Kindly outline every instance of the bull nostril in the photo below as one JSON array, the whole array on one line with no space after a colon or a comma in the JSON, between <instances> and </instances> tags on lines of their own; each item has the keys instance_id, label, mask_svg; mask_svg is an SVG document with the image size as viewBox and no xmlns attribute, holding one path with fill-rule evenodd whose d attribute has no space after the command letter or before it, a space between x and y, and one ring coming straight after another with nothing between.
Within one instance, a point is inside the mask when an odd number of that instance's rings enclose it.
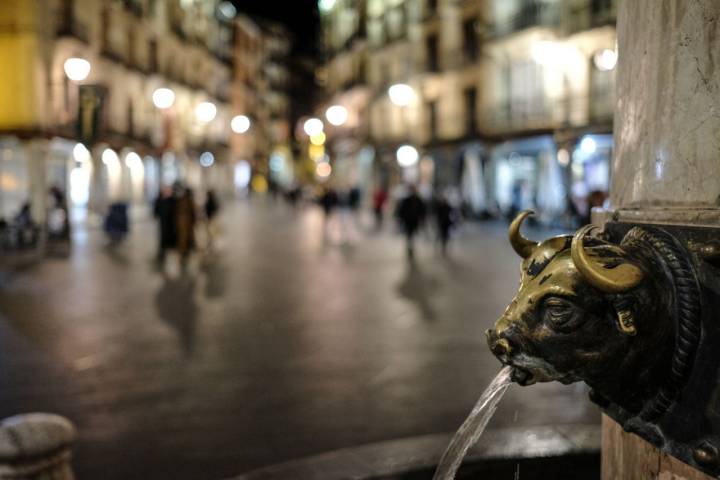
<instances>
[{"instance_id":1,"label":"bull nostril","mask_svg":"<svg viewBox=\"0 0 720 480\"><path fill-rule=\"evenodd\" d=\"M493 354L497 356L506 356L511 354L511 348L508 340L503 338L494 343L491 348Z\"/></svg>"}]
</instances>

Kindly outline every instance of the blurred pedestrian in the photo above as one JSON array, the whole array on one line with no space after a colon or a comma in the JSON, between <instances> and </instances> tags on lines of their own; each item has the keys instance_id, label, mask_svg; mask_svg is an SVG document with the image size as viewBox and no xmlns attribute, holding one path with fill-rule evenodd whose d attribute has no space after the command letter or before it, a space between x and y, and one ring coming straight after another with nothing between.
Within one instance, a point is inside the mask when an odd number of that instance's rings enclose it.
<instances>
[{"instance_id":1,"label":"blurred pedestrian","mask_svg":"<svg viewBox=\"0 0 720 480\"><path fill-rule=\"evenodd\" d=\"M348 193L347 204L349 208L352 212L356 212L360 205L362 197L362 192L359 186L355 185L350 189Z\"/></svg>"},{"instance_id":2,"label":"blurred pedestrian","mask_svg":"<svg viewBox=\"0 0 720 480\"><path fill-rule=\"evenodd\" d=\"M111 245L115 245L125 238L129 231L128 206L126 202L119 201L111 204L105 217L103 226L106 234L108 236Z\"/></svg>"},{"instance_id":3,"label":"blurred pedestrian","mask_svg":"<svg viewBox=\"0 0 720 480\"><path fill-rule=\"evenodd\" d=\"M426 215L426 208L425 204L418 194L416 187L411 184L407 195L400 201L397 211L397 216L401 224L406 237L406 246L408 259L414 260L414 238L417 232L424 222Z\"/></svg>"},{"instance_id":4,"label":"blurred pedestrian","mask_svg":"<svg viewBox=\"0 0 720 480\"><path fill-rule=\"evenodd\" d=\"M167 250L177 246L176 199L172 188L164 185L154 203L153 213L158 223L158 239L157 262L164 263Z\"/></svg>"},{"instance_id":5,"label":"blurred pedestrian","mask_svg":"<svg viewBox=\"0 0 720 480\"><path fill-rule=\"evenodd\" d=\"M433 207L433 211L435 218L438 238L443 256L447 255L447 247L449 240L451 230L454 224L455 214L454 210L445 194L440 194L436 196Z\"/></svg>"},{"instance_id":6,"label":"blurred pedestrian","mask_svg":"<svg viewBox=\"0 0 720 480\"><path fill-rule=\"evenodd\" d=\"M286 192L285 196L288 203L293 209L296 208L298 202L302 195L302 190L300 186L297 182L293 182L293 183Z\"/></svg>"},{"instance_id":7,"label":"blurred pedestrian","mask_svg":"<svg viewBox=\"0 0 720 480\"><path fill-rule=\"evenodd\" d=\"M213 189L209 189L206 194L206 199L204 207L204 211L206 223L207 245L207 250L212 250L215 239L217 235L217 229L218 229L216 217L220 209L220 205L215 192Z\"/></svg>"},{"instance_id":8,"label":"blurred pedestrian","mask_svg":"<svg viewBox=\"0 0 720 480\"><path fill-rule=\"evenodd\" d=\"M183 188L177 201L176 221L177 225L177 246L183 267L185 267L190 255L195 247L195 237L194 232L196 220L195 204L193 191L189 188Z\"/></svg>"},{"instance_id":9,"label":"blurred pedestrian","mask_svg":"<svg viewBox=\"0 0 720 480\"><path fill-rule=\"evenodd\" d=\"M337 192L331 187L325 186L320 197L319 201L324 213L326 221L330 217L339 203L339 198Z\"/></svg>"},{"instance_id":10,"label":"blurred pedestrian","mask_svg":"<svg viewBox=\"0 0 720 480\"><path fill-rule=\"evenodd\" d=\"M383 186L379 186L373 193L372 205L373 211L375 218L375 226L376 230L380 230L382 227L384 215L384 211L385 205L388 199L388 193L387 189Z\"/></svg>"},{"instance_id":11,"label":"blurred pedestrian","mask_svg":"<svg viewBox=\"0 0 720 480\"><path fill-rule=\"evenodd\" d=\"M48 231L48 240L63 242L69 242L70 238L70 232L68 211L65 192L59 186L53 186L49 189L50 201L50 207L48 213L47 223Z\"/></svg>"}]
</instances>

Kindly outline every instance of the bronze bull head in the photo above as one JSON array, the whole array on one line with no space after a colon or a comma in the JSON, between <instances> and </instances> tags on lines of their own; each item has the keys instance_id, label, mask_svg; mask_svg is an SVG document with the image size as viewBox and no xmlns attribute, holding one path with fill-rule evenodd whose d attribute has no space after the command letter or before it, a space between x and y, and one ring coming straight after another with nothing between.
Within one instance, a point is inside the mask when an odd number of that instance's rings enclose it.
<instances>
[{"instance_id":1,"label":"bronze bull head","mask_svg":"<svg viewBox=\"0 0 720 480\"><path fill-rule=\"evenodd\" d=\"M504 364L514 367L513 380L522 385L557 380L564 383L584 381L592 388L591 398L602 406L613 404L620 409L622 417L649 420L663 414L677 397L688 375L700 333L697 293L698 285L691 265L681 246L660 229L635 227L625 234L620 242L615 244L596 234L596 227L586 226L573 235L557 236L541 242L530 241L519 234L522 223L532 212L521 212L509 227L510 244L522 259L519 291L493 328L486 332L488 345L495 356Z\"/></svg>"}]
</instances>

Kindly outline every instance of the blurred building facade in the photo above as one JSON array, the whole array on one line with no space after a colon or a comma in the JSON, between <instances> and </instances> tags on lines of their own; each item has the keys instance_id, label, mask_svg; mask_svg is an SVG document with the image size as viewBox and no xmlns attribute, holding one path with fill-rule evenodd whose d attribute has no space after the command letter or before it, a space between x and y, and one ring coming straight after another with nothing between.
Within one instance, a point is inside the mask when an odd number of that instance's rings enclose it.
<instances>
[{"instance_id":1,"label":"blurred building facade","mask_svg":"<svg viewBox=\"0 0 720 480\"><path fill-rule=\"evenodd\" d=\"M367 163L360 152L373 148L373 182L408 180L419 183L424 191L452 189L460 193L467 210L477 214L505 215L522 208L535 208L546 222L554 222L571 211L585 213L589 196L597 201L608 189L614 103L614 68L616 59L615 0L324 0L320 2L326 62L319 75L326 87L326 105L341 104L349 110L348 123L329 132L329 145L344 137L354 137L357 144L332 153L338 158L353 158L356 165ZM418 160L405 167L396 166L395 151L401 144L409 144L419 151ZM391 99L390 86L405 85L404 98Z\"/></svg>"},{"instance_id":2,"label":"blurred building facade","mask_svg":"<svg viewBox=\"0 0 720 480\"><path fill-rule=\"evenodd\" d=\"M2 177L10 188L3 188L3 216L11 216L19 204L30 199L36 220L44 221L43 196L50 185L66 193L76 212L91 211L102 213L112 201L127 201L141 208L157 195L160 185L180 180L196 188L214 185L227 188L222 170L228 165L231 109L230 100L233 25L230 18L224 18L217 1L11 0L2 5L2 50L6 65L13 65L1 90L0 131L5 170Z\"/></svg>"},{"instance_id":3,"label":"blurred building facade","mask_svg":"<svg viewBox=\"0 0 720 480\"><path fill-rule=\"evenodd\" d=\"M65 195L73 221L98 221L114 201L129 202L133 216L148 216L151 203L162 186L180 181L200 191L211 188L228 194L249 188L252 172L267 176L269 160L276 152L289 152L289 100L286 86L289 75L287 67L291 38L280 26L238 14L231 2L216 0L7 0L0 11L0 57L7 67L0 93L0 220L10 220L29 202L34 222L45 226L48 207L47 191L52 187Z\"/></svg>"},{"instance_id":4,"label":"blurred building facade","mask_svg":"<svg viewBox=\"0 0 720 480\"><path fill-rule=\"evenodd\" d=\"M248 117L251 127L244 133L233 137L233 151L238 161L238 176L248 179L248 174L243 172L252 171L256 179L263 179L254 185L256 189L263 190L270 177L292 175L292 157L291 152L289 83L290 79L289 58L291 47L291 36L284 27L276 23L251 18L242 14L237 16L235 23L235 41L232 103L235 110Z\"/></svg>"}]
</instances>

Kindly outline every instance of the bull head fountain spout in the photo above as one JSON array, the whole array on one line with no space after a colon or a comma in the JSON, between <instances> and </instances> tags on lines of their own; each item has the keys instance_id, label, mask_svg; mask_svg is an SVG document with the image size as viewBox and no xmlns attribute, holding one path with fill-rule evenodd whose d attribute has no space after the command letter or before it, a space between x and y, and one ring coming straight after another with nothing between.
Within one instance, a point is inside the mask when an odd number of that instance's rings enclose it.
<instances>
[{"instance_id":1,"label":"bull head fountain spout","mask_svg":"<svg viewBox=\"0 0 720 480\"><path fill-rule=\"evenodd\" d=\"M710 373L715 385L720 367L717 353L698 362L701 340L712 336L705 323L701 306L704 302L698 267L702 262L692 249L692 239L672 234L668 229L649 225L609 224L602 233L592 226L582 227L576 234L558 236L539 242L530 241L519 233L522 223L532 212L524 211L511 223L509 230L509 242L522 259L519 291L493 328L486 332L489 349L501 362L514 368L513 380L522 385L556 380L565 383L584 381L591 389L590 398L625 427L692 464L692 446L712 438L714 443L720 444L707 419L708 402L715 402L715 415L720 417L720 392L714 395L708 387L696 394L702 381L699 376ZM678 423L693 416L706 425L693 432ZM691 414L679 409L696 408ZM673 436L684 436L682 441L673 440Z\"/></svg>"}]
</instances>

